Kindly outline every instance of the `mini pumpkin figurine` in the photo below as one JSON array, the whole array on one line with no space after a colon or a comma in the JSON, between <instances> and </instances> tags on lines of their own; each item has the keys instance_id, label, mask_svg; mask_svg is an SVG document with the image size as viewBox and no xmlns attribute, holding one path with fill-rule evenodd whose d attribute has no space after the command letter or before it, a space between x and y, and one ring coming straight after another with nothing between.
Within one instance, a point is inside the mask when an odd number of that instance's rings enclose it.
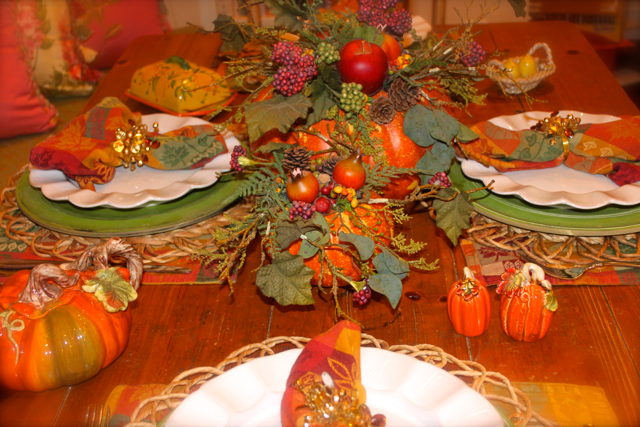
<instances>
[{"instance_id":1,"label":"mini pumpkin figurine","mask_svg":"<svg viewBox=\"0 0 640 427\"><path fill-rule=\"evenodd\" d=\"M104 244L87 249L75 262L60 265L42 264L31 270L21 270L6 280L0 289L0 385L16 390L40 391L79 383L92 377L115 360L124 350L128 340L131 322L131 314L127 307L129 302L135 300L142 273L142 258L134 248L117 238L112 238ZM108 260L110 254L125 258L127 268L109 267Z\"/></svg>"},{"instance_id":2,"label":"mini pumpkin figurine","mask_svg":"<svg viewBox=\"0 0 640 427\"><path fill-rule=\"evenodd\" d=\"M543 338L549 330L553 314L558 308L557 300L552 291L550 282L544 279L544 272L537 264L526 263L521 270L510 269L501 275L501 280L497 288L497 293L501 294L500 309L501 325L506 334L518 341L533 342Z\"/></svg>"},{"instance_id":3,"label":"mini pumpkin figurine","mask_svg":"<svg viewBox=\"0 0 640 427\"><path fill-rule=\"evenodd\" d=\"M487 289L479 280L475 279L473 273L468 267L464 267L464 279L454 283L449 291L447 299L447 305L449 318L456 332L465 336L470 337L479 336L488 329L491 309L490 308L490 298Z\"/></svg>"}]
</instances>

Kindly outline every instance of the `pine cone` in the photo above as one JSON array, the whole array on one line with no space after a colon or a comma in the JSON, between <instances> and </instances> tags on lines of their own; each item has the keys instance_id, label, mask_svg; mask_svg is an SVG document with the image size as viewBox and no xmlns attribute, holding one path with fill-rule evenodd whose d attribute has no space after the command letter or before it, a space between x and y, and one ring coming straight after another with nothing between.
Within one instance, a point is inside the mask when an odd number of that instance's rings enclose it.
<instances>
[{"instance_id":1,"label":"pine cone","mask_svg":"<svg viewBox=\"0 0 640 427\"><path fill-rule=\"evenodd\" d=\"M332 176L334 169L334 168L338 162L342 160L342 157L335 155L334 156L326 157L323 163L322 164L322 172Z\"/></svg>"},{"instance_id":2,"label":"pine cone","mask_svg":"<svg viewBox=\"0 0 640 427\"><path fill-rule=\"evenodd\" d=\"M283 164L284 168L290 171L292 171L297 168L304 170L308 170L310 166L311 154L308 148L304 147L293 147L284 151Z\"/></svg>"},{"instance_id":3,"label":"pine cone","mask_svg":"<svg viewBox=\"0 0 640 427\"><path fill-rule=\"evenodd\" d=\"M395 116L396 112L393 103L389 98L385 97L379 97L373 101L370 107L370 113L373 121L379 124L386 124L392 121Z\"/></svg>"},{"instance_id":4,"label":"pine cone","mask_svg":"<svg viewBox=\"0 0 640 427\"><path fill-rule=\"evenodd\" d=\"M390 86L387 92L394 106L397 111L406 111L415 105L420 99L422 95L422 89L418 86L410 86L406 81L401 78L396 78Z\"/></svg>"}]
</instances>

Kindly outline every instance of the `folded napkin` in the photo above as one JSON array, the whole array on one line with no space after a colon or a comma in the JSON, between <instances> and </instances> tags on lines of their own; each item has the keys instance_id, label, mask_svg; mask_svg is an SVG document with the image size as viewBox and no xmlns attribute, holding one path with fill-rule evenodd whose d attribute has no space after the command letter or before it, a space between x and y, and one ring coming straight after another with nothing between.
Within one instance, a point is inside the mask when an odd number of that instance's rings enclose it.
<instances>
[{"instance_id":1,"label":"folded napkin","mask_svg":"<svg viewBox=\"0 0 640 427\"><path fill-rule=\"evenodd\" d=\"M470 129L480 137L460 145L466 156L488 166L492 166L502 172L555 167L563 163L571 168L592 174L602 174L607 176L619 186L640 181L640 117L627 117L617 121L601 124L581 124L569 142L569 151L566 158L561 137L555 137L556 141L555 146L549 143L553 138L545 138L543 133L531 130L512 131L495 125L490 122L481 122Z\"/></svg>"},{"instance_id":2,"label":"folded napkin","mask_svg":"<svg viewBox=\"0 0 640 427\"><path fill-rule=\"evenodd\" d=\"M129 128L132 123L140 123L141 117L139 113L132 113L119 99L110 97L104 99L87 113L74 119L56 135L51 136L31 150L30 161L35 168L43 170L59 169L69 177L77 181L81 188L95 190L94 184L103 184L112 180L115 174L115 168L123 164L119 154L111 146L116 139L115 130ZM204 165L220 154L228 152L223 138L210 125L201 126L188 126L160 135L152 133L148 134L148 139L155 141L156 148L149 152L147 165L154 168L166 170L193 169Z\"/></svg>"},{"instance_id":3,"label":"folded napkin","mask_svg":"<svg viewBox=\"0 0 640 427\"><path fill-rule=\"evenodd\" d=\"M358 389L358 404L364 404L366 400L365 391L361 383L360 362L360 348L361 334L359 325L349 321L342 321L326 332L316 337L307 344L294 364L287 381L281 405L281 419L283 427L299 427L303 425L303 417L310 411L306 404L305 394L299 388L308 389L313 383L322 382L323 373L329 374L337 390L347 390Z\"/></svg>"}]
</instances>

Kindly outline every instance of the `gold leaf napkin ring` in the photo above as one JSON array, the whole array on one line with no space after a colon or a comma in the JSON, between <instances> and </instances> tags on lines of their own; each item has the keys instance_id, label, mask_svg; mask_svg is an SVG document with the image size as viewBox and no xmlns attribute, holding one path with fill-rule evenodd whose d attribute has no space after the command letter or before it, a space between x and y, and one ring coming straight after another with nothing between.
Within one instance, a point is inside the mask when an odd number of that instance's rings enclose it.
<instances>
[{"instance_id":1,"label":"gold leaf napkin ring","mask_svg":"<svg viewBox=\"0 0 640 427\"><path fill-rule=\"evenodd\" d=\"M116 131L116 141L113 142L112 147L119 155L125 168L130 168L133 172L137 167L141 167L149 161L147 154L154 148L153 144L147 137L147 125L134 123L130 127L123 129L119 127ZM152 125L155 133L159 127L157 122Z\"/></svg>"},{"instance_id":2,"label":"gold leaf napkin ring","mask_svg":"<svg viewBox=\"0 0 640 427\"><path fill-rule=\"evenodd\" d=\"M548 144L555 145L556 141L554 137L559 136L561 137L563 144L563 156L565 160L568 157L569 151L569 139L573 138L574 134L582 120L578 117L574 117L572 114L568 114L566 118L559 117L559 111L553 111L549 117L537 122L531 129L545 133L545 137L552 137Z\"/></svg>"}]
</instances>

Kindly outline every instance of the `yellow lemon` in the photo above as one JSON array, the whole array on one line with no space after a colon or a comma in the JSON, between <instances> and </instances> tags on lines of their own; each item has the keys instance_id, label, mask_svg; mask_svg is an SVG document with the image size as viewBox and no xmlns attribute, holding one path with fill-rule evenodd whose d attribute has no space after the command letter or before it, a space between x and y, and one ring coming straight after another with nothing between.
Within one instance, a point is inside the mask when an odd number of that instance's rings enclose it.
<instances>
[{"instance_id":1,"label":"yellow lemon","mask_svg":"<svg viewBox=\"0 0 640 427\"><path fill-rule=\"evenodd\" d=\"M513 61L512 59L508 59L504 64L504 68L510 70L510 74L511 74L513 78L519 78L520 76L520 72L518 64Z\"/></svg>"},{"instance_id":2,"label":"yellow lemon","mask_svg":"<svg viewBox=\"0 0 640 427\"><path fill-rule=\"evenodd\" d=\"M537 73L537 65L534 58L528 54L520 60L519 67L520 73L522 77L528 77L533 75Z\"/></svg>"}]
</instances>

